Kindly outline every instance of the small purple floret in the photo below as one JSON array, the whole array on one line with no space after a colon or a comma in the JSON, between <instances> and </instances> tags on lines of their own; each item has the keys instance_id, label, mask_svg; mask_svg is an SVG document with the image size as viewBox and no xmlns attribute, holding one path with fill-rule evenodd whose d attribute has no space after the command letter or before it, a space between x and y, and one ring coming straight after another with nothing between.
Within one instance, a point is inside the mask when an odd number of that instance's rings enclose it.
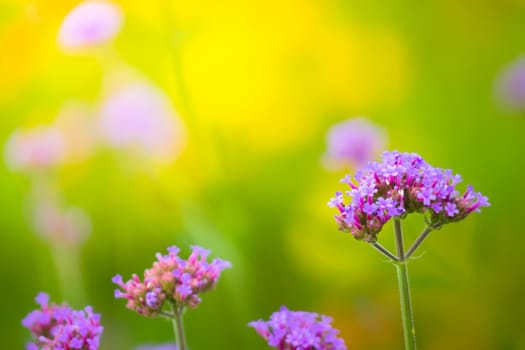
<instances>
[{"instance_id":1,"label":"small purple floret","mask_svg":"<svg viewBox=\"0 0 525 350\"><path fill-rule=\"evenodd\" d=\"M157 294L155 291L151 291L147 293L146 294L146 304L150 307L155 307L158 302Z\"/></svg>"}]
</instances>

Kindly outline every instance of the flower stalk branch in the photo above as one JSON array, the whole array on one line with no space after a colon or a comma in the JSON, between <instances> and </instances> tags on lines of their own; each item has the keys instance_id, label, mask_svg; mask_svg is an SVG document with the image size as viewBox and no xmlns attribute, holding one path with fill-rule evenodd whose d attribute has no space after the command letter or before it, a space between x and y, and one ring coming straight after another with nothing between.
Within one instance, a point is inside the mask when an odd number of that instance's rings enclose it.
<instances>
[{"instance_id":1,"label":"flower stalk branch","mask_svg":"<svg viewBox=\"0 0 525 350\"><path fill-rule=\"evenodd\" d=\"M391 260L396 262L400 260L392 253L387 249L381 245L377 242L374 242L370 244L378 251L385 256Z\"/></svg>"}]
</instances>

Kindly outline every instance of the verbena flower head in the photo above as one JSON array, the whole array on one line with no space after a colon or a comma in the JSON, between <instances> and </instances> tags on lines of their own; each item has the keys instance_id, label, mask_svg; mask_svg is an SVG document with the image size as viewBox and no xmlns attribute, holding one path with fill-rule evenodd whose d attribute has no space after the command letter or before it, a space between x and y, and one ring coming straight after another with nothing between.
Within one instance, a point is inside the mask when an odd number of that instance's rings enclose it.
<instances>
[{"instance_id":1,"label":"verbena flower head","mask_svg":"<svg viewBox=\"0 0 525 350\"><path fill-rule=\"evenodd\" d=\"M323 160L327 167L336 168L349 167L347 166L358 167L366 165L368 161L373 160L386 146L386 131L367 119L362 117L357 117L339 123L332 126L328 132L327 137L327 150Z\"/></svg>"},{"instance_id":2,"label":"verbena flower head","mask_svg":"<svg viewBox=\"0 0 525 350\"><path fill-rule=\"evenodd\" d=\"M201 301L199 294L213 289L216 285L222 271L226 268L230 268L231 264L227 261L215 259L211 262L206 261L210 251L198 246L192 246L192 254L185 260L178 256L179 248L173 246L168 249L168 254L164 255L157 253L157 260L150 269L145 270L143 281L135 274L125 283L120 275L116 275L112 281L122 289L115 289L115 297L128 299L127 307L145 316L153 317L161 313L166 302L171 303L178 308L183 307L195 308Z\"/></svg>"},{"instance_id":3,"label":"verbena flower head","mask_svg":"<svg viewBox=\"0 0 525 350\"><path fill-rule=\"evenodd\" d=\"M462 181L461 176L453 174L451 170L436 168L425 162L422 157L414 153L401 153L397 151L383 153L382 162L371 162L363 169L357 172L353 180L348 175L340 181L349 185L349 190L337 193L327 204L331 207L335 207L340 212L335 217L341 231L348 232L358 239L374 242L385 223L394 216L403 217L410 213L426 213L429 218L429 224L436 228L444 224L461 220L474 211L480 211L481 207L490 205L487 198L480 193L474 192L472 186L467 186L466 191L461 194L456 190L456 185Z\"/></svg>"},{"instance_id":4,"label":"verbena flower head","mask_svg":"<svg viewBox=\"0 0 525 350\"><path fill-rule=\"evenodd\" d=\"M122 11L114 4L104 1L93 1L84 1L77 5L64 19L59 30L58 37L58 43L60 47L66 51L76 51L76 50L90 47L104 43L111 40L121 30L123 19Z\"/></svg>"},{"instance_id":5,"label":"verbena flower head","mask_svg":"<svg viewBox=\"0 0 525 350\"><path fill-rule=\"evenodd\" d=\"M23 326L29 329L35 340L27 344L26 349L31 350L67 350L71 349L86 350L96 350L99 346L99 341L103 328L100 324L100 315L93 313L92 309L89 305L83 310L78 311L73 309L66 305L49 304L49 295L45 293L39 293L35 299L41 308L33 311L26 316L22 322Z\"/></svg>"},{"instance_id":6,"label":"verbena flower head","mask_svg":"<svg viewBox=\"0 0 525 350\"><path fill-rule=\"evenodd\" d=\"M258 334L267 341L269 346L281 350L346 350L346 346L343 339L338 337L339 331L331 326L332 318L312 312L296 311L291 311L283 306L279 311L272 314L269 321L260 320L251 322L248 325L256 330Z\"/></svg>"}]
</instances>

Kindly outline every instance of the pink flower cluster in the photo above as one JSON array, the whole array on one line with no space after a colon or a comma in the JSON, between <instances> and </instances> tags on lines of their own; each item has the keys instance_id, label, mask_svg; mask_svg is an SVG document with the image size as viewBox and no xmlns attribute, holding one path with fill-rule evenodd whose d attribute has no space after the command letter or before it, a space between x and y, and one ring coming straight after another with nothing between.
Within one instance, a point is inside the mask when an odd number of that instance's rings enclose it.
<instances>
[{"instance_id":1,"label":"pink flower cluster","mask_svg":"<svg viewBox=\"0 0 525 350\"><path fill-rule=\"evenodd\" d=\"M36 341L27 344L26 350L55 350L59 349L64 350L76 349L81 350L97 350L99 346L99 339L104 327L100 326L100 315L92 312L92 308L88 306L83 310L78 311L73 309L66 305L49 304L49 295L45 293L39 293L35 299L42 309L32 311L22 321L23 326L29 329Z\"/></svg>"},{"instance_id":2,"label":"pink flower cluster","mask_svg":"<svg viewBox=\"0 0 525 350\"><path fill-rule=\"evenodd\" d=\"M219 259L215 259L210 263L206 261L210 251L198 246L191 246L192 252L186 261L178 256L179 247L173 246L168 249L168 255L156 254L157 259L151 268L145 271L143 281L135 274L125 283L120 275L117 275L111 280L121 288L115 290L115 298L124 298L128 300L127 307L145 316L152 317L161 314L166 301L178 308L188 307L195 308L201 301L199 294L213 289L217 283L223 269L231 267L230 262Z\"/></svg>"},{"instance_id":3,"label":"pink flower cluster","mask_svg":"<svg viewBox=\"0 0 525 350\"><path fill-rule=\"evenodd\" d=\"M10 137L6 146L6 161L10 169L17 171L26 171L28 172L49 169L61 163L65 156L65 140L57 129L51 126L42 126L30 129L16 130Z\"/></svg>"}]
</instances>

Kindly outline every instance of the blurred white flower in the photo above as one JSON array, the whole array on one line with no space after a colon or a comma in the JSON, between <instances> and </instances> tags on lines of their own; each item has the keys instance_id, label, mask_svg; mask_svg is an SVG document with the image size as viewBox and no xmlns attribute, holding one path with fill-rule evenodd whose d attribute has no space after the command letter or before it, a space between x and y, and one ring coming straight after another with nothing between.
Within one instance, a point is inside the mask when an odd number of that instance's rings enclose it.
<instances>
[{"instance_id":1,"label":"blurred white flower","mask_svg":"<svg viewBox=\"0 0 525 350\"><path fill-rule=\"evenodd\" d=\"M184 141L184 132L182 123L176 115L168 98L160 89L144 81L139 81L119 88L103 102L101 110L100 121L101 137L111 146L117 149L124 149L136 151L146 158L168 163L174 160L181 151Z\"/></svg>"},{"instance_id":2,"label":"blurred white flower","mask_svg":"<svg viewBox=\"0 0 525 350\"><path fill-rule=\"evenodd\" d=\"M67 52L94 46L104 43L113 39L120 30L123 22L123 14L118 6L109 2L103 1L84 1L79 4L68 13L62 23L58 33L58 43L61 48Z\"/></svg>"},{"instance_id":3,"label":"blurred white flower","mask_svg":"<svg viewBox=\"0 0 525 350\"><path fill-rule=\"evenodd\" d=\"M78 245L84 242L91 232L91 222L87 213L82 209L74 207L70 207L63 209L59 207L51 201L42 201L36 205L34 216L34 224L36 232L45 239L73 245Z\"/></svg>"},{"instance_id":4,"label":"blurred white flower","mask_svg":"<svg viewBox=\"0 0 525 350\"><path fill-rule=\"evenodd\" d=\"M45 170L60 164L63 160L65 155L65 142L59 130L52 126L40 126L24 130L20 129L16 130L9 138L5 148L5 156L8 167L13 170L22 171L26 171Z\"/></svg>"},{"instance_id":5,"label":"blurred white flower","mask_svg":"<svg viewBox=\"0 0 525 350\"><path fill-rule=\"evenodd\" d=\"M363 166L374 159L380 153L385 150L387 137L384 129L362 117L355 117L334 125L330 128L327 134L327 150L323 157L323 163L329 169L338 169L348 167L358 168Z\"/></svg>"}]
</instances>

